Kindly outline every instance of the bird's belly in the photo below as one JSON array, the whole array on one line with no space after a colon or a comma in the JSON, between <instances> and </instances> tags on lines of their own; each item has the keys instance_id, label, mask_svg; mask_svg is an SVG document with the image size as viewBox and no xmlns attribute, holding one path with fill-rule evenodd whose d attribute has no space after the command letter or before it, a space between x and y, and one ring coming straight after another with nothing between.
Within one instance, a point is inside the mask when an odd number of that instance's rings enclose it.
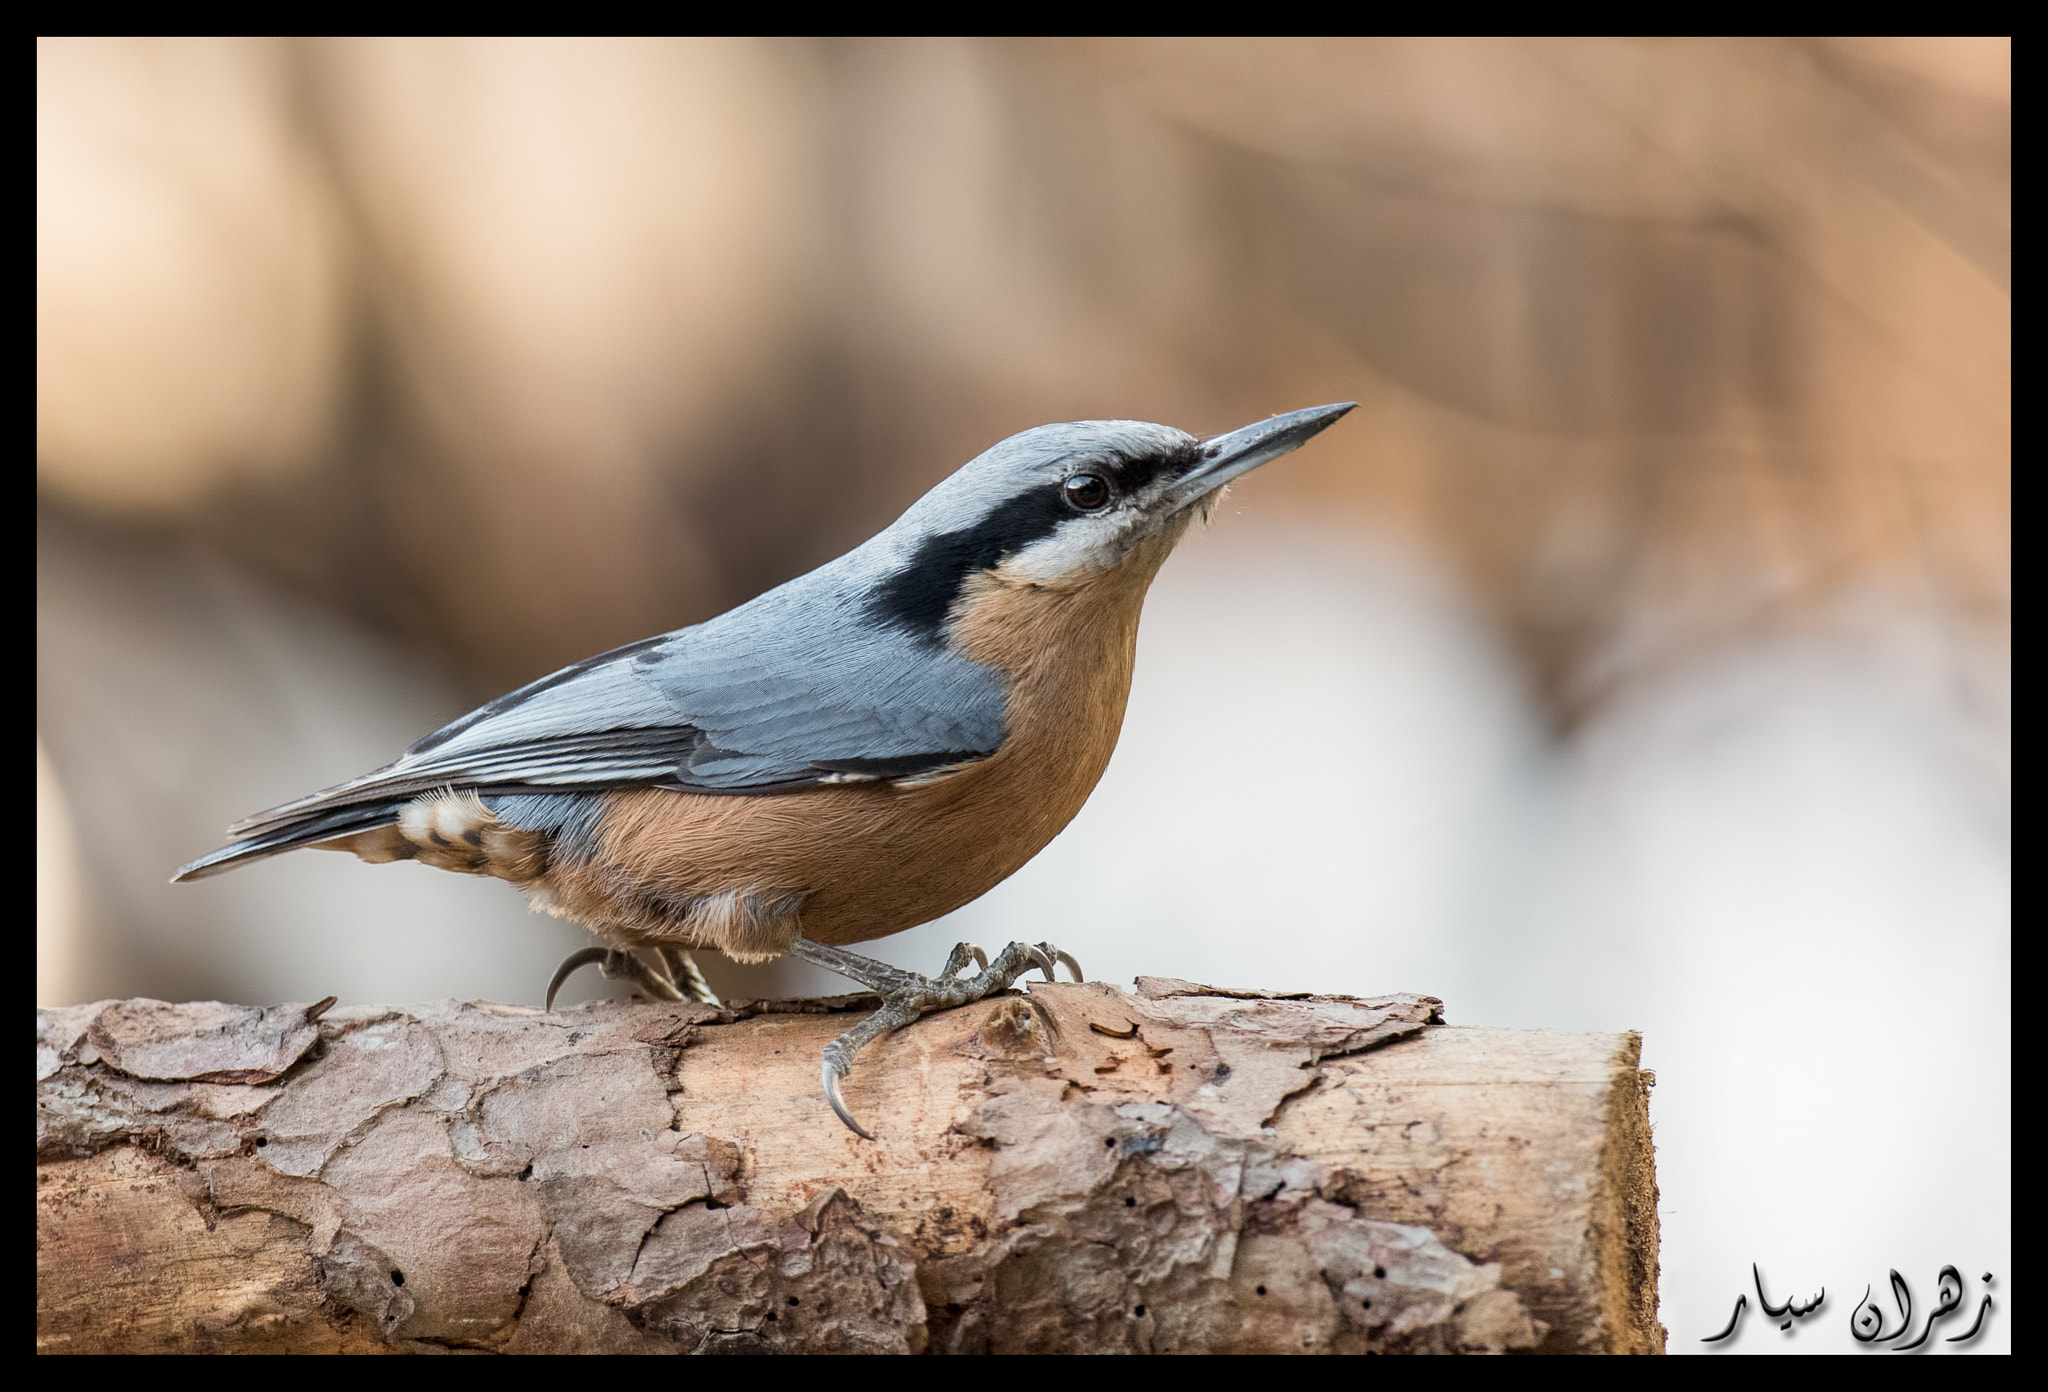
<instances>
[{"instance_id":1,"label":"bird's belly","mask_svg":"<svg viewBox=\"0 0 2048 1392\"><path fill-rule=\"evenodd\" d=\"M583 865L550 870L546 891L569 916L637 938L691 937L694 945L756 955L781 950L796 931L815 941L839 945L877 938L929 921L978 897L1025 864L1073 818L1099 778L1107 754L1055 769L1004 752L924 786L843 785L772 796L712 796L646 788L612 795L593 853ZM689 932L687 906L733 894L757 904L790 906L781 942L766 922L748 927L756 942L705 941L721 932Z\"/></svg>"}]
</instances>

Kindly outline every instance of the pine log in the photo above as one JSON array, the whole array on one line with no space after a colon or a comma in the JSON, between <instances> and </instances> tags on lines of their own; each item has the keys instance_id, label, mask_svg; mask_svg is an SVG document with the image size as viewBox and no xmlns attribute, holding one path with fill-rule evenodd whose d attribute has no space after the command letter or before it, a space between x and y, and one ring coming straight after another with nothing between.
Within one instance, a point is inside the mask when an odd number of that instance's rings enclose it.
<instances>
[{"instance_id":1,"label":"pine log","mask_svg":"<svg viewBox=\"0 0 2048 1392\"><path fill-rule=\"evenodd\" d=\"M842 1129L819 1092L819 1050L873 998L703 1006L609 1001L551 1013L480 1002L350 1008L111 1002L37 1013L37 1348L47 1352L1389 1351L1658 1351L1656 1182L1637 1036L1448 1027L1433 997L1287 997L1143 977L1134 993L1101 984L1043 986L930 1017L866 1050L844 1091L876 1142Z\"/></svg>"}]
</instances>

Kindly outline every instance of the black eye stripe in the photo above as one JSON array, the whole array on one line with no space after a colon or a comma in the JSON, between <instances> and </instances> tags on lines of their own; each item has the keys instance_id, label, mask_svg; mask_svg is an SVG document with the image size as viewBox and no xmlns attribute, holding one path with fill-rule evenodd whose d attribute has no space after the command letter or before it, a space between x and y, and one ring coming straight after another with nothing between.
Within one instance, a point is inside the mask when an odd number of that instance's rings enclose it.
<instances>
[{"instance_id":1,"label":"black eye stripe","mask_svg":"<svg viewBox=\"0 0 2048 1392\"><path fill-rule=\"evenodd\" d=\"M969 528L926 537L901 571L875 587L864 606L874 619L920 635L929 641L938 642L949 610L969 574L998 565L1002 559L1053 533L1062 522L1076 517L1076 509L1067 501L1063 478L1049 487L1043 482L993 508L982 520ZM1131 457L1118 456L1088 461L1072 471L1105 477L1118 495L1133 494L1162 478L1178 478L1201 459L1201 444L1192 441L1174 450Z\"/></svg>"},{"instance_id":2,"label":"black eye stripe","mask_svg":"<svg viewBox=\"0 0 2048 1392\"><path fill-rule=\"evenodd\" d=\"M1198 441L1168 451L1148 453L1140 456L1119 456L1101 461L1094 471L1107 474L1122 493L1137 493L1159 480L1177 478L1189 472L1201 459L1203 449Z\"/></svg>"}]
</instances>

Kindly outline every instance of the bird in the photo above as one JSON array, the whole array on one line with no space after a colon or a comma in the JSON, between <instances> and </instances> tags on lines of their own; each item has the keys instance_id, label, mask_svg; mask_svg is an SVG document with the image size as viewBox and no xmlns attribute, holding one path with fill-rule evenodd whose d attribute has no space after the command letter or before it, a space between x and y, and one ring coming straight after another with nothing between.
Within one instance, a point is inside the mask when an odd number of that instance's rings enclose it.
<instances>
[{"instance_id":1,"label":"bird","mask_svg":"<svg viewBox=\"0 0 2048 1392\"><path fill-rule=\"evenodd\" d=\"M227 829L229 844L180 868L173 880L192 881L299 847L347 851L372 864L404 860L513 882L535 908L583 924L607 943L573 954L554 975L545 1006L571 972L591 962L663 999L717 1002L689 953L711 948L744 963L788 954L859 982L881 995L881 1007L824 1048L820 1076L824 1097L844 1125L872 1140L845 1104L841 1084L861 1046L926 1014L1002 993L1033 969L1083 976L1073 955L1048 943L1011 943L994 958L963 942L932 978L848 950L937 918L977 898L1026 864L1075 817L1106 768L1122 728L1143 601L1164 560L1233 480L1303 445L1356 405L1338 403L1282 414L1206 440L1169 426L1127 419L1039 425L996 443L924 494L891 525L850 552L710 620L592 656L498 698L423 738L379 770L245 818Z\"/></svg>"}]
</instances>

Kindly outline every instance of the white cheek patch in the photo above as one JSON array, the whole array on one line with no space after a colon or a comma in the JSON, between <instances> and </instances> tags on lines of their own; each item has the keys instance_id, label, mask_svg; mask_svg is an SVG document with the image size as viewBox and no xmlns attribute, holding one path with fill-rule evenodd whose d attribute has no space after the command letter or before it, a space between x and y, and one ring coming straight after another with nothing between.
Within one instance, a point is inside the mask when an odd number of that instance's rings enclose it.
<instances>
[{"instance_id":1,"label":"white cheek patch","mask_svg":"<svg viewBox=\"0 0 2048 1392\"><path fill-rule=\"evenodd\" d=\"M1128 502L1099 514L1078 516L1064 522L1051 534L1004 560L1000 573L1021 583L1045 585L1087 578L1120 564L1132 543L1145 528L1146 517L1138 506Z\"/></svg>"}]
</instances>

